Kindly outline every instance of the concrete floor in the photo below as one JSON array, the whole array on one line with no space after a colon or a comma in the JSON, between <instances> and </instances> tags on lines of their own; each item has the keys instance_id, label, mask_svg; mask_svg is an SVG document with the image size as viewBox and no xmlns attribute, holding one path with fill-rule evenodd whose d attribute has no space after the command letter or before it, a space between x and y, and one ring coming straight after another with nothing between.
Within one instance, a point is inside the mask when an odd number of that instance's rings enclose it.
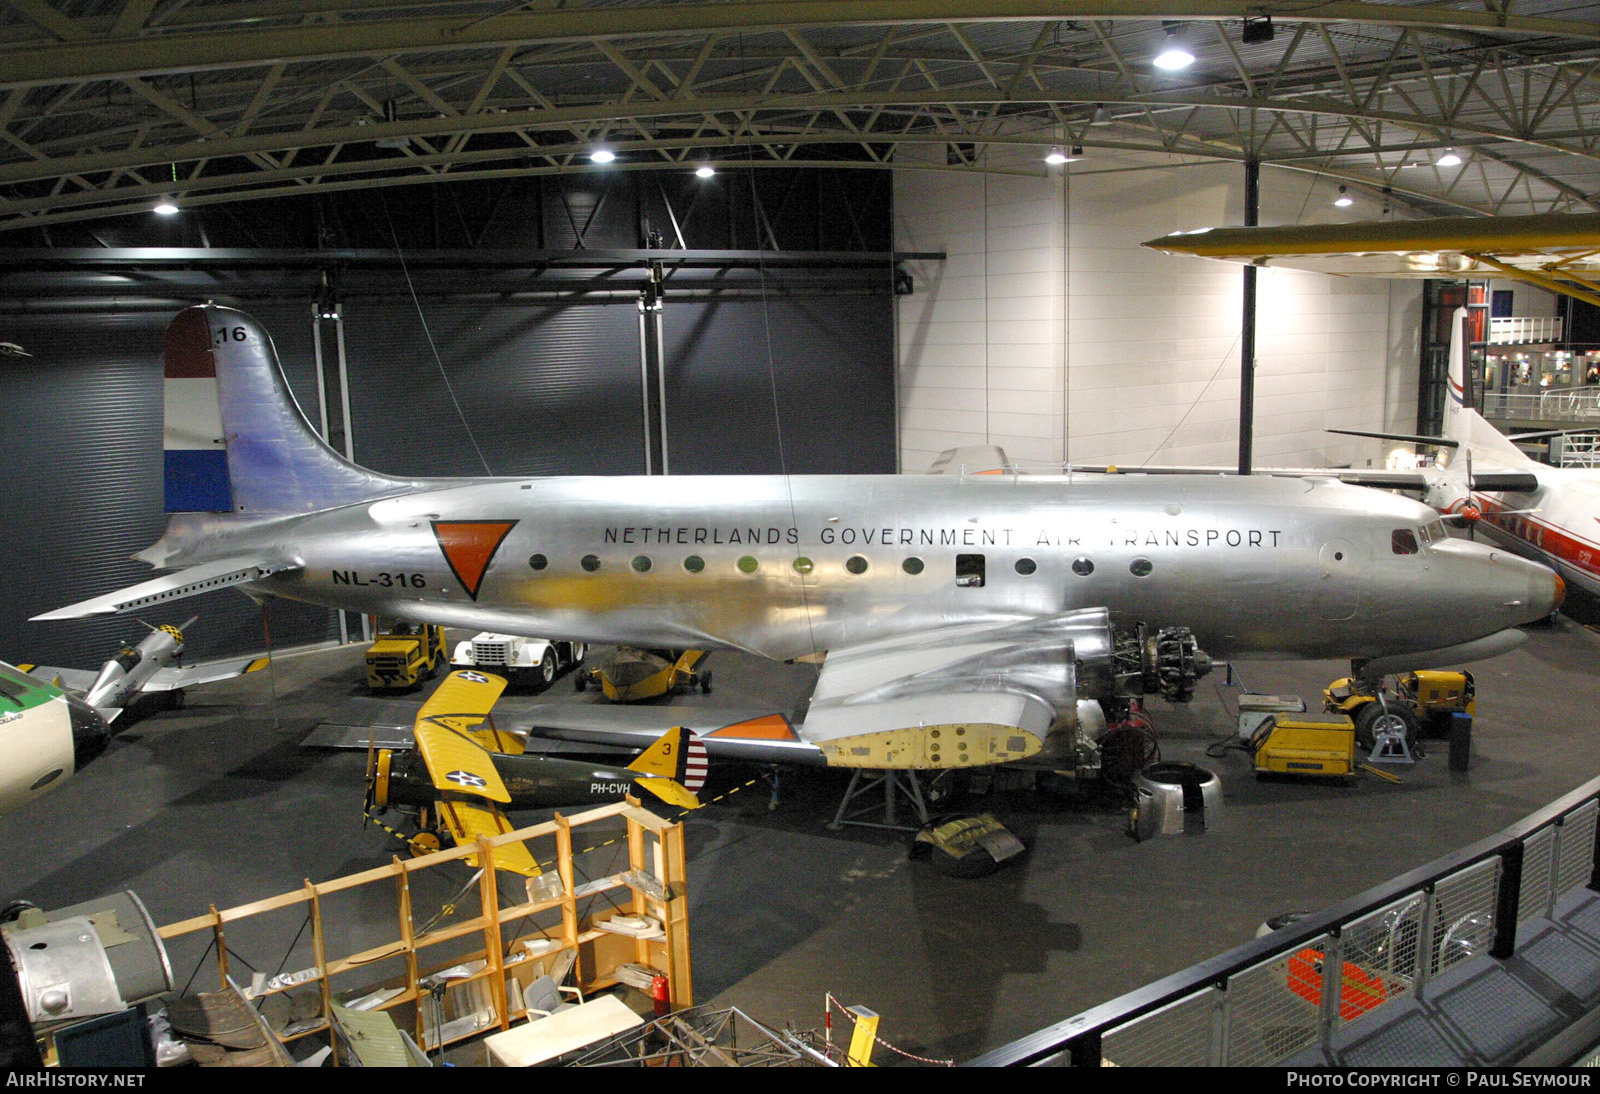
<instances>
[{"instance_id":1,"label":"concrete floor","mask_svg":"<svg viewBox=\"0 0 1600 1094\"><path fill-rule=\"evenodd\" d=\"M1449 773L1442 741L1394 786L1369 777L1352 787L1256 781L1240 753L1208 760L1205 747L1232 732L1235 690L1213 675L1186 708L1151 703L1166 758L1198 761L1223 775L1227 802L1222 832L1136 844L1125 834L1126 812L1116 800L1060 798L1036 791L993 793L958 804L996 812L1031 848L1027 857L982 880L951 879L908 857L905 835L867 828L826 829L848 776L823 770L786 770L777 809L764 780L694 814L687 821L696 1001L737 1005L767 1023L820 1028L825 992L880 1012L884 1039L920 1055L965 1059L1247 940L1265 917L1284 910L1325 906L1500 828L1600 773L1595 710L1600 637L1564 617L1552 626L1534 627L1524 648L1473 668L1480 694L1471 771ZM361 824L363 754L302 748L301 740L331 710L361 693L359 648L281 656L274 669L192 692L187 709L153 713L130 726L100 760L34 808L0 819L0 838L9 848L0 894L54 908L127 887L139 893L161 924L374 866L399 849L392 836ZM739 706L803 692L809 668L765 666L718 654L716 693L690 702ZM1338 662L1237 665L1253 691L1318 698L1325 683L1347 671ZM714 764L708 798L748 781L757 769ZM545 697L509 698L507 704L579 700L564 677ZM175 955L181 984L195 958Z\"/></svg>"}]
</instances>

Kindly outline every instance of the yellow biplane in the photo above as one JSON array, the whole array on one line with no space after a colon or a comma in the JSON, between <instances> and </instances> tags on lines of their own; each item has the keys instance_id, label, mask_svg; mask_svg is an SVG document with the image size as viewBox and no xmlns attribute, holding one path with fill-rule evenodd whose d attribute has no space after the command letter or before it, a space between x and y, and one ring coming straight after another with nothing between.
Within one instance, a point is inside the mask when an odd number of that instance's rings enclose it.
<instances>
[{"instance_id":1,"label":"yellow biplane","mask_svg":"<svg viewBox=\"0 0 1600 1094\"><path fill-rule=\"evenodd\" d=\"M515 830L505 812L589 804L648 794L674 807L696 809L700 801L685 784L692 766L689 730L681 726L667 731L625 768L527 752L522 737L495 728L490 712L508 683L501 676L470 670L451 672L417 713L412 750L374 750L369 759L367 811L393 806L417 809L421 832L411 842L417 853L438 849L447 839L461 845ZM525 846L517 842L494 850L495 868L535 877L542 872Z\"/></svg>"}]
</instances>

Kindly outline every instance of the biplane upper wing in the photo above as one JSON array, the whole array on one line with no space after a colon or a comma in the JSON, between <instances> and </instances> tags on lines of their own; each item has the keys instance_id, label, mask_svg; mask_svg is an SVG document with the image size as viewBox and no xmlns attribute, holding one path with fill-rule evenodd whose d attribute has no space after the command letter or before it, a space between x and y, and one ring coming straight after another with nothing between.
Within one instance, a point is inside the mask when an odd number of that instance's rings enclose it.
<instances>
[{"instance_id":1,"label":"biplane upper wing","mask_svg":"<svg viewBox=\"0 0 1600 1094\"><path fill-rule=\"evenodd\" d=\"M491 715L492 709L507 686L506 679L493 674L469 670L457 670L449 674L419 710L416 724L420 727L425 721L468 736L486 749L515 754L523 752L522 740L517 735L496 730Z\"/></svg>"},{"instance_id":2,"label":"biplane upper wing","mask_svg":"<svg viewBox=\"0 0 1600 1094\"><path fill-rule=\"evenodd\" d=\"M473 735L473 728L483 723L507 683L502 677L462 669L451 673L418 712L414 731L415 747L423 757L436 789L455 795L468 795L503 804L512 800L488 751Z\"/></svg>"},{"instance_id":3,"label":"biplane upper wing","mask_svg":"<svg viewBox=\"0 0 1600 1094\"><path fill-rule=\"evenodd\" d=\"M1161 251L1270 267L1280 267L1351 276L1408 277L1509 277L1600 304L1600 213L1568 214L1555 213L1512 217L1455 217L1418 220L1265 227L1229 227L1174 233L1142 244Z\"/></svg>"},{"instance_id":4,"label":"biplane upper wing","mask_svg":"<svg viewBox=\"0 0 1600 1094\"><path fill-rule=\"evenodd\" d=\"M497 806L512 801L488 748L503 733L481 728L508 682L500 676L462 669L449 674L419 710L414 729L415 747L423 758L435 787L443 796L436 807L439 819L459 845L472 844L481 836L495 837L514 830L512 824ZM493 855L496 868L531 876L542 874L525 845L519 842L497 848ZM477 855L467 861L477 866Z\"/></svg>"}]
</instances>

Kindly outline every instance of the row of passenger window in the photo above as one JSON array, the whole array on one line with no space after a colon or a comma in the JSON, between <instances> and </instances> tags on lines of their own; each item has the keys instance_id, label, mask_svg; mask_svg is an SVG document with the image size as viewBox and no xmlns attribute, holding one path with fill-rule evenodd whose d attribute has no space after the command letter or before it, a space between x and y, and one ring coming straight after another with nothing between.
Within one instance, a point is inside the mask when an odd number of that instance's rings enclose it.
<instances>
[{"instance_id":1,"label":"row of passenger window","mask_svg":"<svg viewBox=\"0 0 1600 1094\"><path fill-rule=\"evenodd\" d=\"M969 586L980 586L984 583L986 568L984 555L958 555L956 563L958 583ZM850 574L861 575L868 571L870 564L864 556L854 555L845 560L844 567ZM1095 571L1095 563L1085 556L1072 561L1071 570L1080 577L1087 577ZM908 575L919 575L925 570L925 563L920 557L911 556L902 560L901 569ZM1129 569L1134 576L1144 577L1153 572L1154 563L1143 557L1132 560ZM1037 564L1033 558L1018 558L1012 566L1018 575L1029 576L1037 572ZM683 569L691 573L699 573L705 570L707 562L699 555L689 555L682 560ZM655 567L650 555L636 555L629 564L636 573L648 573ZM753 574L760 568L760 560L747 554L737 559L736 566L742 573ZM807 556L797 556L792 563L792 569L803 575L815 571L815 562ZM602 561L598 555L590 554L582 557L579 565L588 573L598 572L602 567ZM527 561L533 571L544 571L549 565L548 556L536 552Z\"/></svg>"}]
</instances>

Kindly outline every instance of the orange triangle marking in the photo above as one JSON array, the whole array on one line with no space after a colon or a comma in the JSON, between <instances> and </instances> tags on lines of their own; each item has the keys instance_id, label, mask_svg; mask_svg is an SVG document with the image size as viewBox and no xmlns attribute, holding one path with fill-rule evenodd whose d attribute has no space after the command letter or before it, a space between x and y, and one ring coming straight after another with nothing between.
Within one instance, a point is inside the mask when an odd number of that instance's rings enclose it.
<instances>
[{"instance_id":1,"label":"orange triangle marking","mask_svg":"<svg viewBox=\"0 0 1600 1094\"><path fill-rule=\"evenodd\" d=\"M471 521L433 521L432 526L443 553L454 574L471 597L476 600L482 579L491 560L499 547L517 521L498 521L475 520Z\"/></svg>"},{"instance_id":2,"label":"orange triangle marking","mask_svg":"<svg viewBox=\"0 0 1600 1094\"><path fill-rule=\"evenodd\" d=\"M777 740L793 740L797 739L788 721L782 715L772 714L727 726L704 735L713 738L735 738Z\"/></svg>"}]
</instances>

